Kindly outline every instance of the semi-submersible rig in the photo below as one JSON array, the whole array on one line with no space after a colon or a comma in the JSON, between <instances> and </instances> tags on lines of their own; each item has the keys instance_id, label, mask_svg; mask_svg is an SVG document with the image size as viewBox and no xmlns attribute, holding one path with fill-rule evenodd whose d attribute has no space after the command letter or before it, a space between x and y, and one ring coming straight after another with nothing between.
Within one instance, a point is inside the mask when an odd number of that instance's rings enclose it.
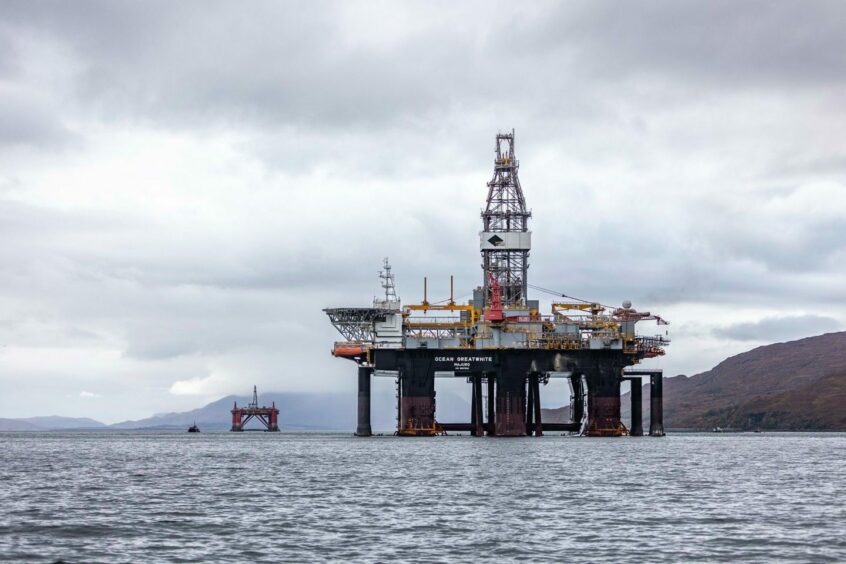
<instances>
[{"instance_id":1,"label":"semi-submersible rig","mask_svg":"<svg viewBox=\"0 0 846 564\"><path fill-rule=\"evenodd\" d=\"M386 258L380 276L385 293L368 308L335 308L323 310L346 340L334 343L333 356L354 360L358 368L358 436L370 436L370 390L373 373L397 378L397 435L426 437L464 429L476 436L541 436L544 431L567 431L593 436L643 435L640 377L651 378L650 435L663 436L662 409L662 375L660 370L625 370L644 359L663 355L668 339L661 336L640 336L635 333L636 322L650 320L666 324L659 316L635 310L628 301L617 309L581 299L552 303L550 315L539 313L539 300L528 300L527 270L531 245L530 216L519 181L513 132L497 135L493 178L489 183L480 241L484 284L473 291L473 299L464 305L454 302L452 285L448 303L428 303L425 278L423 303L403 306L396 294L394 276ZM435 376L464 378L472 386L470 422L447 423L436 420ZM541 416L540 387L552 378L568 378L571 390L569 423L544 423ZM632 417L629 429L622 423L620 391L622 381L631 380Z\"/></svg>"}]
</instances>

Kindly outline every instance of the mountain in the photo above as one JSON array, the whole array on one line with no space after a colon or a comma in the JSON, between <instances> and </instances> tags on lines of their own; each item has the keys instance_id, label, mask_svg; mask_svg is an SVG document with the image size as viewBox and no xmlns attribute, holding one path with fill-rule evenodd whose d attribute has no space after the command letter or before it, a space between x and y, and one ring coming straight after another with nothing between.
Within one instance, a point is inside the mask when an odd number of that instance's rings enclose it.
<instances>
[{"instance_id":1,"label":"mountain","mask_svg":"<svg viewBox=\"0 0 846 564\"><path fill-rule=\"evenodd\" d=\"M13 419L0 419L0 431L34 431L84 429L121 430L144 429L161 429L184 430L195 422L203 431L228 430L231 426L231 410L235 401L240 406L246 406L253 397L230 395L190 411L159 414L144 419L107 425L89 418L74 418L50 416ZM357 398L354 390L350 393L267 393L259 395L259 405L269 406L274 403L279 410L279 425L281 430L294 430L355 431L357 415ZM375 432L392 432L396 427L396 401L393 390L374 391L371 399L372 427ZM438 414L443 421L464 421L470 418L470 404L457 394L446 392L437 396ZM260 423L253 421L248 424L248 428L260 428Z\"/></svg>"},{"instance_id":2,"label":"mountain","mask_svg":"<svg viewBox=\"0 0 846 564\"><path fill-rule=\"evenodd\" d=\"M31 423L18 419L0 418L0 431L35 431L46 430Z\"/></svg>"},{"instance_id":3,"label":"mountain","mask_svg":"<svg viewBox=\"0 0 846 564\"><path fill-rule=\"evenodd\" d=\"M40 417L19 418L11 419L0 419L0 431L36 431L57 430L105 428L106 425L98 421L88 418L77 418L54 416L42 416Z\"/></svg>"},{"instance_id":4,"label":"mountain","mask_svg":"<svg viewBox=\"0 0 846 564\"><path fill-rule=\"evenodd\" d=\"M269 406L274 403L280 411L279 420L280 428L284 430L317 430L354 429L356 404L354 396L350 398L340 394L273 393L259 394L259 405ZM245 406L252 401L252 397L230 395L191 411L160 414L137 421L124 421L110 426L116 429L166 428L186 428L195 422L203 430L228 430L231 426L231 410L235 401L240 406ZM247 428L259 428L260 422L251 422ZM343 424L351 417L353 422L353 427Z\"/></svg>"},{"instance_id":5,"label":"mountain","mask_svg":"<svg viewBox=\"0 0 846 564\"><path fill-rule=\"evenodd\" d=\"M566 423L570 422L570 405L557 408L542 408L541 419L542 422L551 423Z\"/></svg>"},{"instance_id":6,"label":"mountain","mask_svg":"<svg viewBox=\"0 0 846 564\"><path fill-rule=\"evenodd\" d=\"M34 425L40 428L52 430L77 429L88 429L103 428L107 426L103 423L89 418L76 418L56 416L42 416L38 417L32 417L19 419L19 421L23 421Z\"/></svg>"},{"instance_id":7,"label":"mountain","mask_svg":"<svg viewBox=\"0 0 846 564\"><path fill-rule=\"evenodd\" d=\"M708 430L718 427L742 430L766 429L775 430L819 430L846 431L846 331L759 347L726 359L709 371L689 377L683 375L664 379L664 428ZM542 419L547 422L569 422L570 406L564 406L554 409L543 408ZM644 379L642 408L644 428L648 430L650 394L648 379ZM621 412L624 423L628 426L631 416L630 393L621 397Z\"/></svg>"},{"instance_id":8,"label":"mountain","mask_svg":"<svg viewBox=\"0 0 846 564\"><path fill-rule=\"evenodd\" d=\"M356 426L357 412L357 397L353 389L352 393L333 393L329 394L307 393L269 393L259 394L258 404L269 406L273 403L280 409L279 424L281 430L328 430L353 432ZM235 401L240 406L246 406L253 397L229 395L197 409L185 412L160 414L141 420L120 422L109 427L115 429L140 429L144 428L177 429L186 428L195 422L203 430L228 430L231 426L231 410ZM372 426L375 431L393 431L396 427L395 397L392 392L384 391L380 393L374 393L371 399ZM469 420L470 404L455 394L438 395L438 413L446 421L458 421ZM260 428L260 422L251 422L247 428Z\"/></svg>"},{"instance_id":9,"label":"mountain","mask_svg":"<svg viewBox=\"0 0 846 564\"><path fill-rule=\"evenodd\" d=\"M784 343L762 346L726 359L709 371L689 377L683 376L665 378L663 386L665 428L711 429L715 427L743 429L818 430L846 431L846 332L836 332ZM645 385L643 391L644 405L643 409L644 425L649 426L649 386ZM624 421L628 423L630 416L630 395L625 393L622 399Z\"/></svg>"}]
</instances>

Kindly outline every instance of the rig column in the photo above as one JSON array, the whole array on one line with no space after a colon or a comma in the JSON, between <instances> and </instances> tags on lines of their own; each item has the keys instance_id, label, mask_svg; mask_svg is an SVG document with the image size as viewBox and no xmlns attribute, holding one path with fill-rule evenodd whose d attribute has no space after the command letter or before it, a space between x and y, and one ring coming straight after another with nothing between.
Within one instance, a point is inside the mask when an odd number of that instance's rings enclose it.
<instances>
[{"instance_id":1,"label":"rig column","mask_svg":"<svg viewBox=\"0 0 846 564\"><path fill-rule=\"evenodd\" d=\"M371 376L374 368L366 366L358 365L358 412L356 436L367 437L372 435L371 422Z\"/></svg>"},{"instance_id":2,"label":"rig column","mask_svg":"<svg viewBox=\"0 0 846 564\"><path fill-rule=\"evenodd\" d=\"M399 402L399 409L401 416L398 422L398 436L435 436L438 431L435 420L435 397L433 360L424 350L422 354L418 354L408 358L400 371L401 384Z\"/></svg>"},{"instance_id":3,"label":"rig column","mask_svg":"<svg viewBox=\"0 0 846 564\"><path fill-rule=\"evenodd\" d=\"M275 401L273 401L271 409L269 416L269 422L268 431L277 432L279 431L278 422L278 411L275 407Z\"/></svg>"},{"instance_id":4,"label":"rig column","mask_svg":"<svg viewBox=\"0 0 846 564\"><path fill-rule=\"evenodd\" d=\"M531 436L534 429L533 421L535 397L534 394L535 390L534 383L536 376L532 374L528 377L527 386L528 389L527 394L527 398L525 411L526 425L526 435Z\"/></svg>"},{"instance_id":5,"label":"rig column","mask_svg":"<svg viewBox=\"0 0 846 564\"><path fill-rule=\"evenodd\" d=\"M631 399L631 419L630 436L643 436L642 411L642 382L640 378L633 377L629 380L631 384L631 389L630 393Z\"/></svg>"},{"instance_id":6,"label":"rig column","mask_svg":"<svg viewBox=\"0 0 846 564\"><path fill-rule=\"evenodd\" d=\"M241 411L237 407L237 402L235 402L233 408L231 412L232 416L232 423L231 432L238 432L243 431L242 425L241 420L242 422Z\"/></svg>"},{"instance_id":7,"label":"rig column","mask_svg":"<svg viewBox=\"0 0 846 564\"><path fill-rule=\"evenodd\" d=\"M517 375L513 370L501 370L497 375L496 424L496 436L526 436L526 425L524 408L526 399L525 373Z\"/></svg>"},{"instance_id":8,"label":"rig column","mask_svg":"<svg viewBox=\"0 0 846 564\"><path fill-rule=\"evenodd\" d=\"M471 436L479 436L477 433L477 428L479 423L477 420L477 405L479 401L476 390L475 379L471 376L470 380L471 386Z\"/></svg>"},{"instance_id":9,"label":"rig column","mask_svg":"<svg viewBox=\"0 0 846 564\"><path fill-rule=\"evenodd\" d=\"M495 436L496 432L495 395L496 390L495 385L496 379L493 373L487 373L488 394L487 409L488 414L487 431L488 436Z\"/></svg>"},{"instance_id":10,"label":"rig column","mask_svg":"<svg viewBox=\"0 0 846 564\"><path fill-rule=\"evenodd\" d=\"M480 437L484 436L483 413L482 378L481 374L473 376L473 411L474 435Z\"/></svg>"},{"instance_id":11,"label":"rig column","mask_svg":"<svg viewBox=\"0 0 846 564\"><path fill-rule=\"evenodd\" d=\"M588 436L621 436L626 432L620 417L620 388L622 368L614 359L609 357L603 358L599 357L594 363L593 369L588 375Z\"/></svg>"},{"instance_id":12,"label":"rig column","mask_svg":"<svg viewBox=\"0 0 846 564\"><path fill-rule=\"evenodd\" d=\"M582 375L580 374L574 374L571 378L571 383L573 391L572 408L571 418L574 423L581 423L584 416L584 393Z\"/></svg>"},{"instance_id":13,"label":"rig column","mask_svg":"<svg viewBox=\"0 0 846 564\"><path fill-rule=\"evenodd\" d=\"M532 381L534 402L534 414L535 436L539 437L543 435L542 429L541 406L539 387L539 377L536 373Z\"/></svg>"},{"instance_id":14,"label":"rig column","mask_svg":"<svg viewBox=\"0 0 846 564\"><path fill-rule=\"evenodd\" d=\"M663 387L662 382L663 378L662 374L652 374L650 378L650 427L649 436L661 437L665 435L663 424Z\"/></svg>"}]
</instances>

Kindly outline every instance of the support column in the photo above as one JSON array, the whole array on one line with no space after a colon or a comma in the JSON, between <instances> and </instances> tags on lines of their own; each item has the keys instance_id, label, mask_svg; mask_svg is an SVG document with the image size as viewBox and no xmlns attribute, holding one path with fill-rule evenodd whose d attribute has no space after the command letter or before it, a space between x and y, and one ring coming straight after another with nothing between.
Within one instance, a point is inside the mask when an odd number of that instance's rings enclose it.
<instances>
[{"instance_id":1,"label":"support column","mask_svg":"<svg viewBox=\"0 0 846 564\"><path fill-rule=\"evenodd\" d=\"M649 435L660 437L665 435L663 424L663 378L662 374L653 374L650 378L650 428Z\"/></svg>"},{"instance_id":2,"label":"support column","mask_svg":"<svg viewBox=\"0 0 846 564\"><path fill-rule=\"evenodd\" d=\"M474 399L474 411L473 415L474 423L474 434L479 437L484 436L483 414L482 379L481 374L478 374L473 377Z\"/></svg>"},{"instance_id":3,"label":"support column","mask_svg":"<svg viewBox=\"0 0 846 564\"><path fill-rule=\"evenodd\" d=\"M630 396L631 398L631 417L630 436L643 436L642 411L642 382L640 378L634 377L629 379L631 386Z\"/></svg>"},{"instance_id":4,"label":"support column","mask_svg":"<svg viewBox=\"0 0 846 564\"><path fill-rule=\"evenodd\" d=\"M374 368L358 365L358 411L356 436L368 437L372 435L371 420L371 376Z\"/></svg>"},{"instance_id":5,"label":"support column","mask_svg":"<svg viewBox=\"0 0 846 564\"><path fill-rule=\"evenodd\" d=\"M526 436L525 419L526 370L518 368L511 369L501 369L497 375L496 420L496 436Z\"/></svg>"},{"instance_id":6,"label":"support column","mask_svg":"<svg viewBox=\"0 0 846 564\"><path fill-rule=\"evenodd\" d=\"M269 426L268 431L277 432L279 431L278 422L278 417L279 411L275 407L275 400L272 405L269 418L270 422Z\"/></svg>"},{"instance_id":7,"label":"support column","mask_svg":"<svg viewBox=\"0 0 846 564\"><path fill-rule=\"evenodd\" d=\"M239 432L243 430L242 425L242 415L241 411L237 407L237 403L234 403L233 408L231 411L232 417L232 423L231 432Z\"/></svg>"},{"instance_id":8,"label":"support column","mask_svg":"<svg viewBox=\"0 0 846 564\"><path fill-rule=\"evenodd\" d=\"M472 376L470 379L471 387L471 436L479 436L477 433L478 422L477 419L477 406L480 400L479 400L476 389L475 380Z\"/></svg>"},{"instance_id":9,"label":"support column","mask_svg":"<svg viewBox=\"0 0 846 564\"><path fill-rule=\"evenodd\" d=\"M541 411L540 386L538 375L535 375L532 382L534 389L533 395L534 399L534 414L535 436L539 437L543 435L542 428Z\"/></svg>"},{"instance_id":10,"label":"support column","mask_svg":"<svg viewBox=\"0 0 846 564\"><path fill-rule=\"evenodd\" d=\"M584 391L582 375L580 374L576 374L571 377L571 384L573 389L572 412L571 416L573 423L581 423L584 416Z\"/></svg>"},{"instance_id":11,"label":"support column","mask_svg":"<svg viewBox=\"0 0 846 564\"><path fill-rule=\"evenodd\" d=\"M587 374L588 380L588 421L587 436L615 437L624 435L626 431L620 416L620 385L622 378L622 368L618 359L609 355L596 359L592 368Z\"/></svg>"},{"instance_id":12,"label":"support column","mask_svg":"<svg viewBox=\"0 0 846 564\"><path fill-rule=\"evenodd\" d=\"M496 379L493 373L487 373L488 391L488 397L487 408L488 412L487 433L490 436L496 436L496 416L495 411Z\"/></svg>"},{"instance_id":13,"label":"support column","mask_svg":"<svg viewBox=\"0 0 846 564\"><path fill-rule=\"evenodd\" d=\"M401 427L402 415L402 382L403 380L401 372L398 372L396 383L396 399L397 403L396 407L397 411L397 433Z\"/></svg>"},{"instance_id":14,"label":"support column","mask_svg":"<svg viewBox=\"0 0 846 564\"><path fill-rule=\"evenodd\" d=\"M536 378L536 375L530 375L527 380L527 397L525 413L526 423L525 422L527 436L531 436L534 429L533 421L534 411L534 387L533 383Z\"/></svg>"},{"instance_id":15,"label":"support column","mask_svg":"<svg viewBox=\"0 0 846 564\"><path fill-rule=\"evenodd\" d=\"M398 430L398 434L402 436L435 436L438 431L435 421L435 396L433 359L427 354L421 354L407 359L404 366L400 372L401 387L400 400L400 415Z\"/></svg>"}]
</instances>

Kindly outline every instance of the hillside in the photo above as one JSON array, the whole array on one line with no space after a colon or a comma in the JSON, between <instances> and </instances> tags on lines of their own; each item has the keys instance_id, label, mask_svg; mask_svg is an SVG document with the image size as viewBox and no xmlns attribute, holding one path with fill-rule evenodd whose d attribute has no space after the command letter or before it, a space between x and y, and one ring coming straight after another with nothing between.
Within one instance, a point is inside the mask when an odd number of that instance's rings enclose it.
<instances>
[{"instance_id":1,"label":"hillside","mask_svg":"<svg viewBox=\"0 0 846 564\"><path fill-rule=\"evenodd\" d=\"M0 418L0 431L39 431L44 429L22 420L10 418Z\"/></svg>"},{"instance_id":2,"label":"hillside","mask_svg":"<svg viewBox=\"0 0 846 564\"><path fill-rule=\"evenodd\" d=\"M41 417L17 418L13 419L5 418L0 418L0 431L34 431L57 430L84 429L105 428L106 426L102 423L89 418L78 418L55 416L39 416Z\"/></svg>"},{"instance_id":3,"label":"hillside","mask_svg":"<svg viewBox=\"0 0 846 564\"><path fill-rule=\"evenodd\" d=\"M763 346L729 358L706 372L689 377L681 376L664 379L664 419L666 428L710 429L716 426L743 429L824 430L846 431L846 332L837 332L789 342ZM622 401L624 421L628 422L630 415L629 395L625 394ZM643 389L645 424L648 423L649 385Z\"/></svg>"},{"instance_id":4,"label":"hillside","mask_svg":"<svg viewBox=\"0 0 846 564\"><path fill-rule=\"evenodd\" d=\"M666 428L710 430L716 427L750 430L829 430L846 431L846 332L838 332L798 340L759 347L726 359L709 371L693 376L678 376L664 379L664 420ZM569 405L555 409L543 409L543 420L549 422L568 422L570 415ZM647 382L642 391L644 425L648 430L650 389ZM631 417L630 393L622 396L621 409L624 423L628 425Z\"/></svg>"}]
</instances>

